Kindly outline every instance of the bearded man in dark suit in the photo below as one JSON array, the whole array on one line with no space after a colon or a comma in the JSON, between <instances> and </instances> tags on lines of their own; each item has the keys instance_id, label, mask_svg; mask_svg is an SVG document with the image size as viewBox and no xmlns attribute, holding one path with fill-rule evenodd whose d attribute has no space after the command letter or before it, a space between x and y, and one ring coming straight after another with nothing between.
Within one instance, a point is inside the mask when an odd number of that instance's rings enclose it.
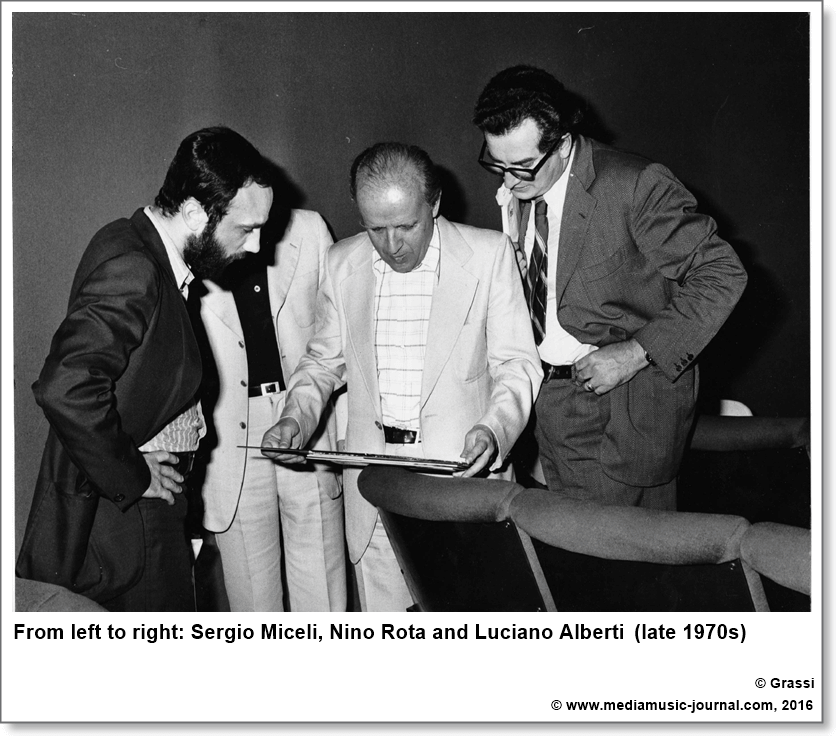
<instances>
[{"instance_id":1,"label":"bearded man in dark suit","mask_svg":"<svg viewBox=\"0 0 836 736\"><path fill-rule=\"evenodd\" d=\"M51 425L16 571L18 576L59 584L98 601L113 611L194 611L190 545L185 532L186 501L182 487L206 424L196 395L201 379L201 357L186 302L193 278L215 277L232 260L259 249L260 231L268 217L273 197L267 164L249 142L228 128L208 128L193 133L181 143L154 204L101 228L83 254L72 285L67 314L53 338L48 358L32 390Z\"/></svg>"},{"instance_id":2,"label":"bearded man in dark suit","mask_svg":"<svg viewBox=\"0 0 836 736\"><path fill-rule=\"evenodd\" d=\"M697 357L731 313L746 284L746 273L732 248L717 235L715 221L696 211L696 200L665 166L616 150L577 133L581 113L559 81L541 69L519 65L500 72L487 84L477 103L473 120L485 136L479 163L504 179L496 198L501 207L503 229L515 245L545 379L535 406L535 433L547 485L555 491L608 504L675 509L675 480L694 415L698 386Z\"/></svg>"}]
</instances>

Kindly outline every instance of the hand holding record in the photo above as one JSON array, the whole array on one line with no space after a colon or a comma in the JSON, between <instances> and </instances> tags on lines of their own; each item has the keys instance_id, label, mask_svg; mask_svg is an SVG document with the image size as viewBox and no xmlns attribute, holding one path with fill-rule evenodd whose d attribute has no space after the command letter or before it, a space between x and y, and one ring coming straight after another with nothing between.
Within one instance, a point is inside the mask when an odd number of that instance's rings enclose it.
<instances>
[{"instance_id":1,"label":"hand holding record","mask_svg":"<svg viewBox=\"0 0 836 736\"><path fill-rule=\"evenodd\" d=\"M304 455L297 454L281 453L282 447L297 450L301 449L301 430L297 421L289 417L284 417L266 432L261 443L262 455L270 459L283 464L298 464L305 463L306 459ZM265 448L276 448L275 452Z\"/></svg>"},{"instance_id":2,"label":"hand holding record","mask_svg":"<svg viewBox=\"0 0 836 736\"><path fill-rule=\"evenodd\" d=\"M492 430L485 425L477 424L467 433L461 456L464 462L468 466L466 470L453 474L459 477L471 477L476 475L490 464L497 454L497 446Z\"/></svg>"}]
</instances>

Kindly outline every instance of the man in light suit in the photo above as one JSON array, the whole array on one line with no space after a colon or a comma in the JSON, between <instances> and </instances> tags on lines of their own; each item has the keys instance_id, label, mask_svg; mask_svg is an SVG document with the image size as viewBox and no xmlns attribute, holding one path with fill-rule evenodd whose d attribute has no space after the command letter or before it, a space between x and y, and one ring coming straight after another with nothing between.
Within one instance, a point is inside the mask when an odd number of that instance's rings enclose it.
<instances>
[{"instance_id":1,"label":"man in light suit","mask_svg":"<svg viewBox=\"0 0 836 736\"><path fill-rule=\"evenodd\" d=\"M435 168L426 153L417 147L387 142L367 149L355 160L351 174L352 192L366 231L336 244L327 254L325 278L318 299L316 332L289 383L283 418L264 436L264 446L299 448L307 443L333 390L348 383L347 451L394 454L452 460L464 458L467 477L488 468L492 473L509 472L504 467L507 455L525 425L542 377L511 245L503 234L455 224L438 215L441 192ZM413 603L376 510L362 498L357 488L358 469L345 469L344 477L347 542L364 611L403 611ZM297 455L267 453L283 463L299 462Z\"/></svg>"},{"instance_id":2,"label":"man in light suit","mask_svg":"<svg viewBox=\"0 0 836 736\"><path fill-rule=\"evenodd\" d=\"M515 244L545 378L535 409L535 432L546 480L552 490L609 504L675 509L675 479L693 418L699 374L694 361L732 311L746 284L746 273L731 247L718 237L713 219L697 213L694 198L664 166L615 150L576 133L581 114L559 82L547 72L527 65L501 71L485 87L476 105L474 122L486 136L479 163L504 179L496 198L502 209L503 229Z\"/></svg>"},{"instance_id":3,"label":"man in light suit","mask_svg":"<svg viewBox=\"0 0 836 736\"><path fill-rule=\"evenodd\" d=\"M182 487L205 427L196 393L201 380L201 361L186 300L196 287L193 278L215 277L233 260L259 250L260 230L267 220L273 198L267 166L257 150L235 131L222 127L199 130L182 140L153 206L138 209L130 219L120 219L100 229L86 249L75 274L66 316L57 331L33 393L51 425L16 571L19 577L57 583L102 603L111 611L195 611L191 550L184 526L187 504Z\"/></svg>"},{"instance_id":4,"label":"man in light suit","mask_svg":"<svg viewBox=\"0 0 836 736\"><path fill-rule=\"evenodd\" d=\"M203 483L204 528L214 532L220 551L228 597L232 611L283 611L281 561L284 556L289 607L293 611L346 611L345 547L341 482L334 468L322 465L290 468L272 462L256 451L241 448L259 444L265 431L277 422L285 401L285 380L295 369L314 330L316 299L327 249L333 243L323 219L315 212L293 209L284 236L269 253L267 248L226 270L222 284L206 281L207 291L201 299L201 315L217 371L218 389L210 423L216 432ZM336 450L336 424L329 406L312 437L311 449Z\"/></svg>"}]
</instances>

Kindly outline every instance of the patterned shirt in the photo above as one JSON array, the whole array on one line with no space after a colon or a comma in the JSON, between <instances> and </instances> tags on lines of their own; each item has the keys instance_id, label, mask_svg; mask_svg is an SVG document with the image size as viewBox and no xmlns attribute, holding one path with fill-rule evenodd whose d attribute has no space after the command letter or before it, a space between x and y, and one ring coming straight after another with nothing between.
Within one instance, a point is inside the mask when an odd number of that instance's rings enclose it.
<instances>
[{"instance_id":1,"label":"patterned shirt","mask_svg":"<svg viewBox=\"0 0 836 736\"><path fill-rule=\"evenodd\" d=\"M142 452L150 452L160 450L175 452L195 451L198 447L199 442L206 433L206 426L200 402L192 399L181 412L155 436L138 449ZM180 284L180 291L185 300L188 296L188 288L194 277L156 213L147 206L144 211L156 228L164 245L176 279L176 283Z\"/></svg>"},{"instance_id":2,"label":"patterned shirt","mask_svg":"<svg viewBox=\"0 0 836 736\"><path fill-rule=\"evenodd\" d=\"M422 262L412 272L400 273L392 270L375 251L372 258L375 280L374 312L375 316L375 344L383 420L385 425L414 430L419 430L421 386L428 327L434 289L438 281L440 260L440 242L438 229L435 225L430 244Z\"/></svg>"}]
</instances>

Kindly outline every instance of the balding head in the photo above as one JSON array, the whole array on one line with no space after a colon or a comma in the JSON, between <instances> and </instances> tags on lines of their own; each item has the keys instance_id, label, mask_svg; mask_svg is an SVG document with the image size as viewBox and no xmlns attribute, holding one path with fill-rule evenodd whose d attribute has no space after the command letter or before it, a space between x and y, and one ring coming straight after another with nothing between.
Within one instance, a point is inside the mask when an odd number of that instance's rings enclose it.
<instances>
[{"instance_id":1,"label":"balding head","mask_svg":"<svg viewBox=\"0 0 836 736\"><path fill-rule=\"evenodd\" d=\"M440 189L431 177L434 171L432 164L424 152L419 149L398 144L379 144L359 156L352 168L352 193L359 210L362 224L374 248L386 264L396 272L406 273L418 267L425 257L434 233L434 221L440 205Z\"/></svg>"},{"instance_id":2,"label":"balding head","mask_svg":"<svg viewBox=\"0 0 836 736\"><path fill-rule=\"evenodd\" d=\"M350 183L352 198L357 201L358 190L368 187L373 187L378 190L390 189L394 186L403 188L418 187L426 203L432 208L437 204L441 194L440 180L435 167L427 153L418 147L394 142L388 142L377 144L363 151L355 160L352 166Z\"/></svg>"}]
</instances>

